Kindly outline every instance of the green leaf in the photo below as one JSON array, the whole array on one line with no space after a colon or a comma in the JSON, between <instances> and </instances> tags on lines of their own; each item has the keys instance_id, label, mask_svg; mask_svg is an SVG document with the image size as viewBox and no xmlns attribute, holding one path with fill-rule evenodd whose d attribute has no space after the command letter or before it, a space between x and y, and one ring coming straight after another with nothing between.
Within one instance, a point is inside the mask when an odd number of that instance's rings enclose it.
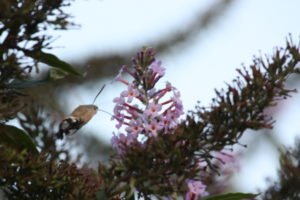
<instances>
[{"instance_id":1,"label":"green leaf","mask_svg":"<svg viewBox=\"0 0 300 200\"><path fill-rule=\"evenodd\" d=\"M79 76L83 76L81 73L74 68L68 63L59 59L59 58L52 54L43 52L41 50L40 52L26 51L25 54L35 59L40 62L42 62L49 65L50 66L58 68L63 70L71 74Z\"/></svg>"},{"instance_id":2,"label":"green leaf","mask_svg":"<svg viewBox=\"0 0 300 200\"><path fill-rule=\"evenodd\" d=\"M97 192L96 195L97 200L107 200L108 198L106 195L104 190L101 190Z\"/></svg>"},{"instance_id":3,"label":"green leaf","mask_svg":"<svg viewBox=\"0 0 300 200\"><path fill-rule=\"evenodd\" d=\"M32 141L31 137L22 130L16 127L9 125L1 124L0 122L0 142L4 142L6 144L15 148L24 148L31 152L35 153L39 153L34 142Z\"/></svg>"},{"instance_id":4,"label":"green leaf","mask_svg":"<svg viewBox=\"0 0 300 200\"><path fill-rule=\"evenodd\" d=\"M255 199L255 197L259 195L256 194L246 193L226 193L228 194L215 195L207 198L204 200L251 200Z\"/></svg>"}]
</instances>

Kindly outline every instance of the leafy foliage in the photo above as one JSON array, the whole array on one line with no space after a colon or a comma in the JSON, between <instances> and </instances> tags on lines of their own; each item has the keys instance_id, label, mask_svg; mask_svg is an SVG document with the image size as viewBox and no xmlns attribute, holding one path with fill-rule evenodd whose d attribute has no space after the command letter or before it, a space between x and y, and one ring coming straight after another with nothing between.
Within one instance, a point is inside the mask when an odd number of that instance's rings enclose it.
<instances>
[{"instance_id":1,"label":"leafy foliage","mask_svg":"<svg viewBox=\"0 0 300 200\"><path fill-rule=\"evenodd\" d=\"M8 199L26 199L30 200L35 199L51 199L55 200L72 199L96 199L95 194L101 187L101 179L98 178L94 171L86 168L77 168L75 164L70 164L64 161L59 161L49 160L47 155L42 155L32 154L25 151L17 151L1 144L0 149L0 186L4 192Z\"/></svg>"},{"instance_id":2,"label":"leafy foliage","mask_svg":"<svg viewBox=\"0 0 300 200\"><path fill-rule=\"evenodd\" d=\"M54 132L53 128L55 123L49 123L49 117L40 107L36 107L34 103L29 101L30 98L25 98L26 94L19 88L33 87L42 82L44 83L50 80L36 81L30 79L30 74L34 68L39 72L38 63L41 62L60 69L71 74L80 75L80 73L67 63L59 59L55 56L44 52L43 50L49 48L52 37L46 34L47 29L66 29L73 24L68 21L69 15L63 12L63 7L68 6L71 1L65 0L40 0L36 1L26 0L11 0L13 1L0 0L0 39L1 37L0 52L0 131L1 136L0 145L0 186L6 197L12 199L95 199L95 194L101 187L101 180L94 171L86 167L78 168L75 164L70 162L68 150L58 150L55 143ZM18 118L23 130L10 125L6 125L5 122L16 117L19 112ZM66 161L60 160L63 153Z\"/></svg>"},{"instance_id":3,"label":"leafy foliage","mask_svg":"<svg viewBox=\"0 0 300 200\"><path fill-rule=\"evenodd\" d=\"M278 171L279 177L279 181L273 182L269 189L264 193L262 199L265 200L286 200L299 199L300 191L300 142L299 139L296 143L294 148L284 149L283 150L282 149L280 162L281 166L279 172Z\"/></svg>"},{"instance_id":4,"label":"leafy foliage","mask_svg":"<svg viewBox=\"0 0 300 200\"><path fill-rule=\"evenodd\" d=\"M61 146L59 150L56 144L56 139L54 136L54 121L48 125L44 122L49 121L49 116L39 107L32 104L29 108L29 105L18 118L22 127L33 140L40 152L39 154L33 153L25 148L28 144L22 135L13 137L11 141L5 142L4 138L1 139L0 152L0 185L6 196L10 199L96 199L96 192L101 189L102 185L101 179L95 171L86 167L79 168L76 164L71 162L69 152ZM13 136L14 132L10 131L12 129L18 129L9 125L9 132L5 132L1 128L1 134ZM5 127L8 125L0 125Z\"/></svg>"},{"instance_id":5,"label":"leafy foliage","mask_svg":"<svg viewBox=\"0 0 300 200\"><path fill-rule=\"evenodd\" d=\"M21 99L22 93L15 86L14 82L21 82L25 83L30 77L30 73L34 67L38 71L38 63L41 62L61 69L75 75L79 75L81 74L67 63L58 59L56 56L49 54L43 52L43 49L50 48L51 38L53 38L45 33L51 28L58 29L65 29L74 24L68 22L69 15L63 12L62 8L69 5L68 0L40 0L36 1L26 0L10 0L12 1L0 0L0 37L2 41L0 45L0 101L1 105L0 110L1 111L0 120L4 121L15 117L16 113L24 107L25 101L22 97Z\"/></svg>"}]
</instances>

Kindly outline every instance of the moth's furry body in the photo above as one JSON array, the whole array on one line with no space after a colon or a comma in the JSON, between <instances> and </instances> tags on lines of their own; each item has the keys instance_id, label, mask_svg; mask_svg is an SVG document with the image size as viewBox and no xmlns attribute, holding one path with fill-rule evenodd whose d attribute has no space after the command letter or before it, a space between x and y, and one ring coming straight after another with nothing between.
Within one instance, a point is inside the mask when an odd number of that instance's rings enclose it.
<instances>
[{"instance_id":1,"label":"moth's furry body","mask_svg":"<svg viewBox=\"0 0 300 200\"><path fill-rule=\"evenodd\" d=\"M58 133L56 134L57 138L62 139L63 139L64 135L71 135L75 133L83 126L88 122L89 122L92 117L97 113L98 109L99 108L95 105L80 105L72 112L70 116L66 117L60 124Z\"/></svg>"}]
</instances>

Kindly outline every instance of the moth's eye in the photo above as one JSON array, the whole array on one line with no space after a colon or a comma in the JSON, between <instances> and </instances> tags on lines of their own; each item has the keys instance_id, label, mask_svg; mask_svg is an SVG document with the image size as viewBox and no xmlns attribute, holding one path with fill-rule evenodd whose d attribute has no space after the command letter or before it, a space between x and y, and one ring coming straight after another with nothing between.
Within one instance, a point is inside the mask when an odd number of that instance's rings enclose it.
<instances>
[{"instance_id":1,"label":"moth's eye","mask_svg":"<svg viewBox=\"0 0 300 200\"><path fill-rule=\"evenodd\" d=\"M70 123L69 122L64 120L64 122L63 120L60 126L61 126L61 130L62 128L63 130L69 127L70 125Z\"/></svg>"}]
</instances>

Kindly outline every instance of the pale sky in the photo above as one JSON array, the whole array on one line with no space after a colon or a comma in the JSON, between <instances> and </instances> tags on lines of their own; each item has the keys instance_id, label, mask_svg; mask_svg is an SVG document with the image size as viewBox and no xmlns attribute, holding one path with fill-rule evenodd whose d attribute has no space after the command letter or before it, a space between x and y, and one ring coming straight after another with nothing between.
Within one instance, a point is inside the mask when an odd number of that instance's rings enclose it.
<instances>
[{"instance_id":1,"label":"pale sky","mask_svg":"<svg viewBox=\"0 0 300 200\"><path fill-rule=\"evenodd\" d=\"M181 91L183 103L186 111L192 109L198 99L207 106L214 95L214 88L219 88L225 87L225 82L230 82L237 74L235 69L241 66L241 63L250 64L254 54L255 55L272 53L275 46L284 46L286 38L290 32L296 40L300 35L300 0L294 0L284 1L280 0L237 0L221 19L204 32L205 34L193 39L193 43L174 50L170 55L163 55L158 52L158 56L167 69L165 77L161 81L163 85L168 80ZM73 16L76 23L81 24L81 29L55 33L60 35L59 39L55 41L54 46L65 47L53 49L52 53L68 61L77 61L90 55L103 54L135 48L145 45L150 46L149 42L162 35L166 36L171 32L181 30L197 11L205 8L214 1L210 0L130 0L76 0L72 7L68 9ZM262 147L262 153L257 160L247 164L242 172L238 174L240 191L249 192L255 192L256 188L265 186L265 177L276 175L276 165L269 156L275 154L267 144ZM285 108L276 118L278 122L275 128L276 132L284 132L285 136L279 136L285 144L293 145L293 139L300 129L299 117L292 113L300 113L299 95L295 95L296 98L292 99L285 104ZM65 94L70 96L69 112L79 104L89 103L104 82L109 84L110 80L104 80L88 91L83 92L79 87ZM114 122L110 122L110 116L100 112L92 121L83 128L81 132L85 133L84 129L90 129L107 133L103 138L108 142L114 129ZM116 85L108 85L98 100L100 107L112 113L113 105L112 100L123 88L116 89Z\"/></svg>"}]
</instances>

